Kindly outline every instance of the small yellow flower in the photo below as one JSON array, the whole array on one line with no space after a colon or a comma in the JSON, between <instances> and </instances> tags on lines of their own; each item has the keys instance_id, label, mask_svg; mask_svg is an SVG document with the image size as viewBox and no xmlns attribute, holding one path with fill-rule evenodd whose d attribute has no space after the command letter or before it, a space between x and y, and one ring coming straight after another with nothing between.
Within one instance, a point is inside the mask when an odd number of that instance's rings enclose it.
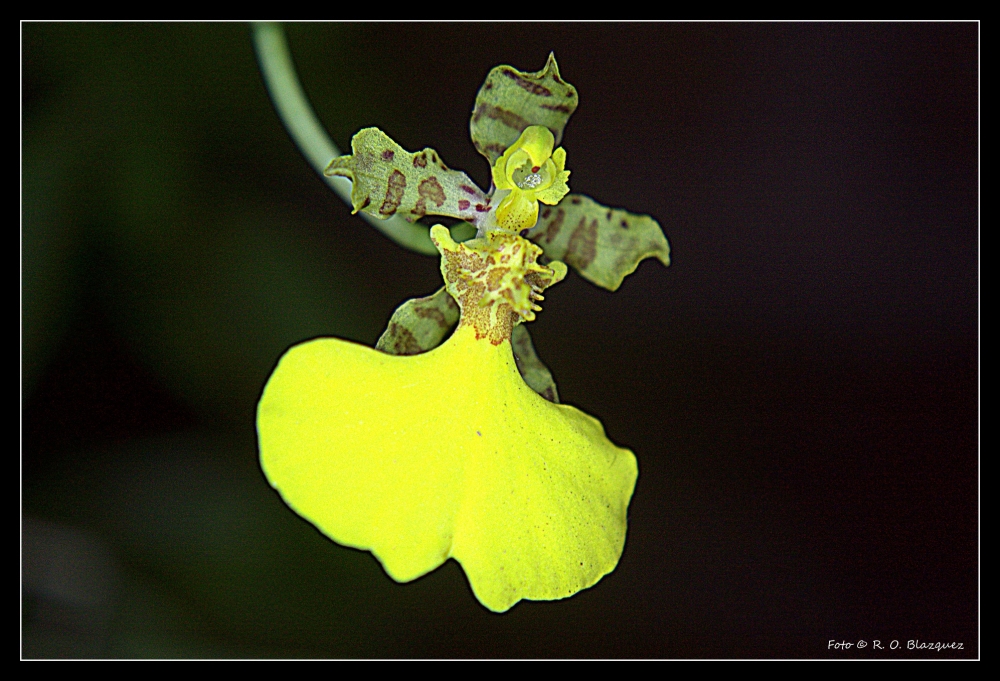
<instances>
[{"instance_id":1,"label":"small yellow flower","mask_svg":"<svg viewBox=\"0 0 1000 681\"><path fill-rule=\"evenodd\" d=\"M462 308L459 325L447 342L424 354L397 357L339 339L322 338L294 346L280 361L263 392L257 418L261 465L268 479L293 509L338 543L372 551L392 578L403 583L418 578L452 557L460 563L478 600L491 611L504 612L521 599L548 600L564 598L591 586L615 568L624 547L628 506L638 474L634 453L611 443L598 420L571 406L549 402L527 386L517 370L510 340L514 325L534 319L543 290L565 277L567 267L558 260L543 266L536 261L542 250L518 235L497 231L469 242L455 243L444 226L435 226L430 235L442 255L441 270L448 290Z\"/></svg>"},{"instance_id":2,"label":"small yellow flower","mask_svg":"<svg viewBox=\"0 0 1000 681\"><path fill-rule=\"evenodd\" d=\"M538 217L538 201L554 206L570 191L567 182L570 172L565 170L566 154L564 148L553 149L555 140L551 131L543 126L528 126L519 138L496 162L492 170L493 181L498 191L509 191L508 195L503 198L496 211L497 223L504 229L515 232L534 227Z\"/></svg>"}]
</instances>

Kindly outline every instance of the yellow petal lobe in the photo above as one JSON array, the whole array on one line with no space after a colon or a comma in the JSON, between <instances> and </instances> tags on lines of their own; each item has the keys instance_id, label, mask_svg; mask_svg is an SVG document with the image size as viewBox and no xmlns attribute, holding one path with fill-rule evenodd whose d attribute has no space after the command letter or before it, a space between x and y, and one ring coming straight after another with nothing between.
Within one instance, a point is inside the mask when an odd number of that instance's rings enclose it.
<instances>
[{"instance_id":1,"label":"yellow petal lobe","mask_svg":"<svg viewBox=\"0 0 1000 681\"><path fill-rule=\"evenodd\" d=\"M553 153L554 141L554 137L551 131L547 127L534 125L526 128L515 145L526 151L533 162L533 165L538 166L542 165Z\"/></svg>"},{"instance_id":2,"label":"yellow petal lobe","mask_svg":"<svg viewBox=\"0 0 1000 681\"><path fill-rule=\"evenodd\" d=\"M558 172L560 173L565 170L566 156L565 148L560 147L553 152L551 158Z\"/></svg>"},{"instance_id":3,"label":"yellow petal lobe","mask_svg":"<svg viewBox=\"0 0 1000 681\"><path fill-rule=\"evenodd\" d=\"M516 189L516 186L508 179L506 170L507 166L507 162L515 150L511 147L499 158L491 170L493 183L498 190L509 190Z\"/></svg>"},{"instance_id":4,"label":"yellow petal lobe","mask_svg":"<svg viewBox=\"0 0 1000 681\"><path fill-rule=\"evenodd\" d=\"M524 149L515 149L508 159L504 171L506 179L506 186L512 188L519 188L514 177L515 172L528 168L533 165L533 160Z\"/></svg>"},{"instance_id":5,"label":"yellow petal lobe","mask_svg":"<svg viewBox=\"0 0 1000 681\"><path fill-rule=\"evenodd\" d=\"M497 207L496 214L497 223L501 228L517 233L523 229L529 229L536 224L539 210L538 203L534 198L534 192L525 192L514 188L508 196L503 199Z\"/></svg>"},{"instance_id":6,"label":"yellow petal lobe","mask_svg":"<svg viewBox=\"0 0 1000 681\"><path fill-rule=\"evenodd\" d=\"M556 205L570 192L567 181L570 171L561 171L556 176L551 185L544 189L534 193L538 200L549 205Z\"/></svg>"}]
</instances>

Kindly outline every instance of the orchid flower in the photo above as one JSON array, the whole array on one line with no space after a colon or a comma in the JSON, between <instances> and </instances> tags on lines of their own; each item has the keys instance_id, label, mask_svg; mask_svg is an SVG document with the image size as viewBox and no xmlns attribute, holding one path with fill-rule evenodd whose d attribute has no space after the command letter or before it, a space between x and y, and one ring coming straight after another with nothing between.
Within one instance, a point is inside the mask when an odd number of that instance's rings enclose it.
<instances>
[{"instance_id":1,"label":"orchid flower","mask_svg":"<svg viewBox=\"0 0 1000 681\"><path fill-rule=\"evenodd\" d=\"M263 472L289 506L337 543L371 551L395 581L413 581L453 557L461 564L477 599L491 611L505 612L520 600L563 599L591 586L615 568L625 545L628 507L639 471L634 453L611 442L598 419L560 401L551 374L536 356L525 326L541 311L544 290L565 278L569 266L594 283L614 291L645 256L669 263L669 247L655 219L601 206L587 197L569 194L565 150L556 147L578 100L575 89L561 78L553 55L542 71L527 74L505 65L492 70L479 93L470 128L475 146L491 163L493 186L484 192L464 173L449 169L432 149L409 153L376 128L363 129L352 140L352 154L331 160L326 173L350 178L353 209L381 219L399 215L412 222L428 214L457 217L475 227L475 237L460 243L440 224L428 233L441 258L442 289L428 297L407 301L395 312L375 348L327 337L296 345L282 357L263 391L256 415Z\"/></svg>"}]
</instances>

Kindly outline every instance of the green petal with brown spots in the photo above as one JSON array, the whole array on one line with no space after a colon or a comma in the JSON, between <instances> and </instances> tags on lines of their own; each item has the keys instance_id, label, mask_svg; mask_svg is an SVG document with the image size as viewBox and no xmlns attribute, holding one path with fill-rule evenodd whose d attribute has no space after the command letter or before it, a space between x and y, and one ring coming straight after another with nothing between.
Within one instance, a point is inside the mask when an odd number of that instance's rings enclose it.
<instances>
[{"instance_id":1,"label":"green petal with brown spots","mask_svg":"<svg viewBox=\"0 0 1000 681\"><path fill-rule=\"evenodd\" d=\"M657 221L647 215L638 215L619 209L608 208L583 195L569 194L556 206L543 208L536 226L528 237L543 249L547 258L564 262L592 283L612 291L619 287L626 276L632 273L643 259L656 256L665 266L670 264L670 246Z\"/></svg>"},{"instance_id":2,"label":"green petal with brown spots","mask_svg":"<svg viewBox=\"0 0 1000 681\"><path fill-rule=\"evenodd\" d=\"M511 339L515 362L519 372L527 385L546 399L555 403L559 402L558 394L552 374L538 357L533 346L529 332L522 323L514 327Z\"/></svg>"},{"instance_id":3,"label":"green petal with brown spots","mask_svg":"<svg viewBox=\"0 0 1000 681\"><path fill-rule=\"evenodd\" d=\"M393 314L385 331L376 343L376 349L388 354L399 355L413 355L425 352L438 346L459 319L459 307L451 295L443 287L428 297L411 299L403 303Z\"/></svg>"},{"instance_id":4,"label":"green petal with brown spots","mask_svg":"<svg viewBox=\"0 0 1000 681\"><path fill-rule=\"evenodd\" d=\"M427 148L417 153L408 153L378 128L367 128L358 132L351 140L353 155L345 155L332 160L325 170L327 176L345 176L353 182L351 196L354 212L363 211L378 218L385 219L393 215L399 215L412 222L426 215L441 215L459 218L474 224L488 209L489 199L465 173L447 168L433 149Z\"/></svg>"},{"instance_id":5,"label":"green petal with brown spots","mask_svg":"<svg viewBox=\"0 0 1000 681\"><path fill-rule=\"evenodd\" d=\"M578 95L575 88L561 79L554 54L550 54L545 67L539 72L525 73L506 65L492 69L478 92L470 124L471 137L477 150L488 159L491 167L510 145L517 141L522 131L533 124L547 127L555 136L555 146L559 145L565 125L578 105Z\"/></svg>"}]
</instances>

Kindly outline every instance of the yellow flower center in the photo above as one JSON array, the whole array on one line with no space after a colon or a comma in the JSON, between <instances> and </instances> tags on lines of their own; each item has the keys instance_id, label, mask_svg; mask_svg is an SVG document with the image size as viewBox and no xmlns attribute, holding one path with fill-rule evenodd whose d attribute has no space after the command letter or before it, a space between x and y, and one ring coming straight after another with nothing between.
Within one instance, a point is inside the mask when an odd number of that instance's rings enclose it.
<instances>
[{"instance_id":1,"label":"yellow flower center","mask_svg":"<svg viewBox=\"0 0 1000 681\"><path fill-rule=\"evenodd\" d=\"M519 165L515 166L513 162L508 165L509 179L518 188L524 191L542 191L552 185L556 175L554 165L551 159L547 159L540 165L535 165L532 159L528 157Z\"/></svg>"},{"instance_id":2,"label":"yellow flower center","mask_svg":"<svg viewBox=\"0 0 1000 681\"><path fill-rule=\"evenodd\" d=\"M561 147L553 151L554 137L548 129L542 126L529 126L522 133L518 140L497 159L493 169L493 180L497 190L509 192L501 200L496 211L497 224L505 230L516 232L533 227L537 221L539 201L551 205L557 204L569 191L567 181L569 174L565 169L565 152Z\"/></svg>"},{"instance_id":3,"label":"yellow flower center","mask_svg":"<svg viewBox=\"0 0 1000 681\"><path fill-rule=\"evenodd\" d=\"M530 174L525 175L523 169L518 169L514 174L514 181L519 188L529 190L534 189L543 182L542 176L536 172L530 172ZM521 179L518 179L518 175L522 175Z\"/></svg>"}]
</instances>

